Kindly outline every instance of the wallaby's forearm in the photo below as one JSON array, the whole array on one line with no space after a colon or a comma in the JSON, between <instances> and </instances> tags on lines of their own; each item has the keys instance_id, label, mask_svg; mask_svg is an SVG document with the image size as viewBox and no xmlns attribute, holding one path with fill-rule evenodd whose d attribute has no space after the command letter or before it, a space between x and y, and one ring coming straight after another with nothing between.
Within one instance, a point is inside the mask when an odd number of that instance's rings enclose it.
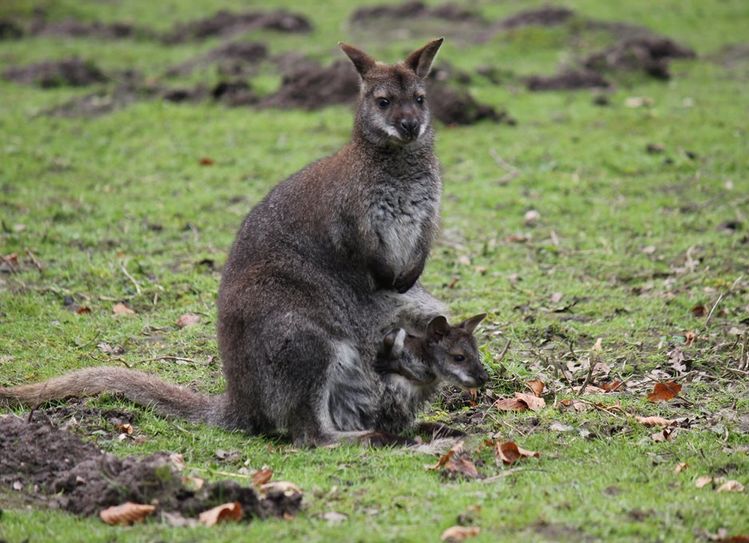
<instances>
[{"instance_id":1,"label":"wallaby's forearm","mask_svg":"<svg viewBox=\"0 0 749 543\"><path fill-rule=\"evenodd\" d=\"M220 410L221 396L212 397L194 392L185 387L168 383L152 375L137 371L113 367L94 367L76 371L43 382L0 389L0 405L35 407L45 402L73 397L86 397L104 393L120 394L129 400L139 405L153 408L158 414L178 417L197 422L222 423Z\"/></svg>"}]
</instances>

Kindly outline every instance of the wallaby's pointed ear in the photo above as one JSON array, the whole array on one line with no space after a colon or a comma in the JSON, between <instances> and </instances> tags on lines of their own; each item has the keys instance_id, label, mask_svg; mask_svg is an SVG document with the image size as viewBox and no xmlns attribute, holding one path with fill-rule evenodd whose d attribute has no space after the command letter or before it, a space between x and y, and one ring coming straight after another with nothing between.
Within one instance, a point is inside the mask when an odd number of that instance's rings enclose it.
<instances>
[{"instance_id":1,"label":"wallaby's pointed ear","mask_svg":"<svg viewBox=\"0 0 749 543\"><path fill-rule=\"evenodd\" d=\"M375 60L363 51L342 42L337 43L342 51L347 55L354 65L361 77L364 77L371 68L375 66L376 62Z\"/></svg>"},{"instance_id":2,"label":"wallaby's pointed ear","mask_svg":"<svg viewBox=\"0 0 749 543\"><path fill-rule=\"evenodd\" d=\"M438 340L440 339L449 333L449 325L447 319L443 316L438 316L433 318L430 322L427 327L427 339Z\"/></svg>"},{"instance_id":3,"label":"wallaby's pointed ear","mask_svg":"<svg viewBox=\"0 0 749 543\"><path fill-rule=\"evenodd\" d=\"M405 59L404 64L413 71L421 78L425 78L429 73L434 59L445 38L439 38L430 42L421 48L413 52Z\"/></svg>"},{"instance_id":4,"label":"wallaby's pointed ear","mask_svg":"<svg viewBox=\"0 0 749 543\"><path fill-rule=\"evenodd\" d=\"M385 349L385 353L392 358L399 358L403 352L406 335L406 331L401 328L390 331L384 338L383 342Z\"/></svg>"},{"instance_id":5,"label":"wallaby's pointed ear","mask_svg":"<svg viewBox=\"0 0 749 543\"><path fill-rule=\"evenodd\" d=\"M466 331L471 334L472 334L478 325L487 315L486 313L482 313L467 319L458 325L458 327Z\"/></svg>"}]
</instances>

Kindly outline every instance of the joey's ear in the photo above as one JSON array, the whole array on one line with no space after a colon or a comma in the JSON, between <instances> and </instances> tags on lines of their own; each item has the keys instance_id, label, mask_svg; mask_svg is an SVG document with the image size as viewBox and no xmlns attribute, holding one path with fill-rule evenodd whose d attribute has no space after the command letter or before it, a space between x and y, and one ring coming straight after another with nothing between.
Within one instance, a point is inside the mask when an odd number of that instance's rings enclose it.
<instances>
[{"instance_id":1,"label":"joey's ear","mask_svg":"<svg viewBox=\"0 0 749 543\"><path fill-rule=\"evenodd\" d=\"M421 78L425 78L429 73L434 59L445 38L439 38L430 42L421 48L413 52L405 59L404 64L414 72Z\"/></svg>"},{"instance_id":2,"label":"joey's ear","mask_svg":"<svg viewBox=\"0 0 749 543\"><path fill-rule=\"evenodd\" d=\"M339 46L343 52L347 55L354 65L361 77L364 77L371 68L375 66L376 62L375 60L363 51L345 43L339 42Z\"/></svg>"},{"instance_id":3,"label":"joey's ear","mask_svg":"<svg viewBox=\"0 0 749 543\"><path fill-rule=\"evenodd\" d=\"M400 357L403 351L406 335L406 331L401 328L399 329L395 329L390 332L384 337L383 342L386 354L393 358Z\"/></svg>"},{"instance_id":4,"label":"joey's ear","mask_svg":"<svg viewBox=\"0 0 749 543\"><path fill-rule=\"evenodd\" d=\"M449 333L450 328L446 317L442 316L438 316L433 318L430 322L427 327L427 339L438 340Z\"/></svg>"},{"instance_id":5,"label":"joey's ear","mask_svg":"<svg viewBox=\"0 0 749 543\"><path fill-rule=\"evenodd\" d=\"M466 331L471 334L472 334L478 325L487 315L486 313L482 313L472 317L464 321L457 326Z\"/></svg>"}]
</instances>

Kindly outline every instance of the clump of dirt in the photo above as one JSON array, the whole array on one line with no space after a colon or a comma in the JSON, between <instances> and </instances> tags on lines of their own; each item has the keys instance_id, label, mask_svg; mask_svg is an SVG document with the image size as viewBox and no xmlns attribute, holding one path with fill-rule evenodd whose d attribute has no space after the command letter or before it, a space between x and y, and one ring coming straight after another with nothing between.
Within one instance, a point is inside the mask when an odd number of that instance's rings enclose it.
<instances>
[{"instance_id":1,"label":"clump of dirt","mask_svg":"<svg viewBox=\"0 0 749 543\"><path fill-rule=\"evenodd\" d=\"M142 458L132 457L121 459L80 440L77 436L46 423L30 422L11 415L0 416L0 484L10 486L42 503L80 515L94 515L104 508L129 501L146 504L155 503L161 512L175 512L191 517L222 503L239 501L243 508L245 520L295 514L301 507L301 493L276 492L260 495L252 488L242 486L232 481L221 481L208 484L199 490L186 487L175 463L168 453L156 453Z\"/></svg>"},{"instance_id":2,"label":"clump of dirt","mask_svg":"<svg viewBox=\"0 0 749 543\"><path fill-rule=\"evenodd\" d=\"M608 88L612 85L599 73L592 70L580 70L570 69L551 76L531 76L525 80L527 88L532 91L561 90L571 90L591 88Z\"/></svg>"},{"instance_id":3,"label":"clump of dirt","mask_svg":"<svg viewBox=\"0 0 749 543\"><path fill-rule=\"evenodd\" d=\"M32 23L29 29L29 34L39 36L51 36L95 38L102 39L119 39L132 38L138 35L144 36L148 34L145 30L137 29L132 25L121 22L109 23L80 21L75 19L67 19L60 21L47 21L42 18L37 18Z\"/></svg>"},{"instance_id":4,"label":"clump of dirt","mask_svg":"<svg viewBox=\"0 0 749 543\"><path fill-rule=\"evenodd\" d=\"M489 105L479 103L464 89L451 85L447 82L434 79L428 82L427 91L430 109L435 118L447 125L469 125L485 120L512 125L517 123L506 111L499 111Z\"/></svg>"},{"instance_id":5,"label":"clump of dirt","mask_svg":"<svg viewBox=\"0 0 749 543\"><path fill-rule=\"evenodd\" d=\"M711 54L708 59L727 68L734 68L740 64L749 62L749 43L737 43L725 46L715 53Z\"/></svg>"},{"instance_id":6,"label":"clump of dirt","mask_svg":"<svg viewBox=\"0 0 749 543\"><path fill-rule=\"evenodd\" d=\"M405 19L432 18L455 22L485 22L483 18L474 12L454 3L446 3L435 7L431 7L420 1L413 1L400 4L377 5L359 8L352 13L350 21L355 24L363 25L368 23L373 19Z\"/></svg>"},{"instance_id":7,"label":"clump of dirt","mask_svg":"<svg viewBox=\"0 0 749 543\"><path fill-rule=\"evenodd\" d=\"M664 80L670 78L669 63L670 59L682 59L695 58L697 54L691 49L677 43L670 39L656 36L645 36L625 39L604 50L588 56L582 63L586 68L600 72L620 70L631 71L641 71L648 75Z\"/></svg>"},{"instance_id":8,"label":"clump of dirt","mask_svg":"<svg viewBox=\"0 0 749 543\"><path fill-rule=\"evenodd\" d=\"M0 41L7 40L11 40L20 39L24 33L22 28L12 20L4 19L0 19Z\"/></svg>"},{"instance_id":9,"label":"clump of dirt","mask_svg":"<svg viewBox=\"0 0 749 543\"><path fill-rule=\"evenodd\" d=\"M339 60L327 67L323 67L314 61L299 63L283 75L280 88L274 93L262 100L261 105L265 107L290 108L298 108L313 110L332 105L353 103L358 95L360 82L358 75L350 62L346 60Z\"/></svg>"},{"instance_id":10,"label":"clump of dirt","mask_svg":"<svg viewBox=\"0 0 749 543\"><path fill-rule=\"evenodd\" d=\"M506 30L528 26L556 26L566 23L573 18L575 14L573 10L563 7L546 6L536 9L524 10L497 22L493 27L495 30Z\"/></svg>"},{"instance_id":11,"label":"clump of dirt","mask_svg":"<svg viewBox=\"0 0 749 543\"><path fill-rule=\"evenodd\" d=\"M56 61L48 61L22 66L17 66L6 69L3 75L7 79L19 83L36 85L45 88L64 86L85 86L107 81L107 77L94 63L75 58Z\"/></svg>"},{"instance_id":12,"label":"clump of dirt","mask_svg":"<svg viewBox=\"0 0 749 543\"><path fill-rule=\"evenodd\" d=\"M46 115L65 117L95 117L121 109L139 100L159 99L175 103L194 103L209 100L231 107L237 107L257 104L260 100L247 82L242 80L223 80L211 87L200 84L193 87L170 87L154 83L146 84L131 81L122 83L111 88L76 97L46 111Z\"/></svg>"},{"instance_id":13,"label":"clump of dirt","mask_svg":"<svg viewBox=\"0 0 749 543\"><path fill-rule=\"evenodd\" d=\"M176 25L163 39L168 43L177 43L219 36L226 36L237 33L261 29L271 30L288 33L305 33L311 31L312 25L308 19L303 15L282 10L268 12L260 11L249 11L238 13L222 10L209 17Z\"/></svg>"},{"instance_id":14,"label":"clump of dirt","mask_svg":"<svg viewBox=\"0 0 749 543\"><path fill-rule=\"evenodd\" d=\"M218 70L221 75L235 77L252 75L258 64L268 56L268 49L264 44L257 42L238 41L225 44L214 49L205 54L169 69L166 73L169 76L187 75L197 68L213 64L218 64Z\"/></svg>"}]
</instances>

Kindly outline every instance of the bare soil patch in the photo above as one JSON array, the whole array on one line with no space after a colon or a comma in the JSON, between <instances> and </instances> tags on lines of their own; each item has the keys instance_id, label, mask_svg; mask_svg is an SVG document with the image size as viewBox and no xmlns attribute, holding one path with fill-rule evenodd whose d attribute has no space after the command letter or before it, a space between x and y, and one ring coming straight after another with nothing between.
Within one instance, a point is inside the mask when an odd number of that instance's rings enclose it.
<instances>
[{"instance_id":1,"label":"bare soil patch","mask_svg":"<svg viewBox=\"0 0 749 543\"><path fill-rule=\"evenodd\" d=\"M74 58L62 60L53 60L22 66L13 66L5 70L4 77L17 83L31 84L45 88L64 86L86 86L107 81L107 76L92 62Z\"/></svg>"},{"instance_id":2,"label":"bare soil patch","mask_svg":"<svg viewBox=\"0 0 749 543\"><path fill-rule=\"evenodd\" d=\"M122 22L109 23L80 21L75 19L67 19L60 21L48 21L43 18L36 18L31 24L28 33L35 36L52 36L82 38L93 38L110 40L132 38L137 35L144 36L151 34L145 30L139 29L130 24Z\"/></svg>"},{"instance_id":3,"label":"bare soil patch","mask_svg":"<svg viewBox=\"0 0 749 543\"><path fill-rule=\"evenodd\" d=\"M386 18L392 19L415 18L432 18L455 22L473 21L479 23L485 23L484 19L478 14L455 3L445 3L438 6L431 7L420 1L413 1L400 4L390 4L376 5L359 8L352 13L350 21L355 24L366 25L374 20Z\"/></svg>"},{"instance_id":4,"label":"bare soil patch","mask_svg":"<svg viewBox=\"0 0 749 543\"><path fill-rule=\"evenodd\" d=\"M72 434L45 422L28 421L11 415L0 416L0 484L31 497L36 502L68 511L80 515L96 515L104 508L129 501L144 504L156 503L159 513L178 513L186 517L193 517L203 511L224 503L237 501L241 503L245 520L295 514L301 506L301 495L274 491L262 496L252 488L232 481L221 481L207 484L197 491L186 486L173 457L166 453L157 453L141 458L132 457L120 458L102 451Z\"/></svg>"},{"instance_id":5,"label":"bare soil patch","mask_svg":"<svg viewBox=\"0 0 749 543\"><path fill-rule=\"evenodd\" d=\"M671 77L669 70L669 61L673 59L687 59L696 57L695 51L668 38L656 36L644 36L642 37L624 39L604 50L590 55L583 61L583 65L588 69L601 72L622 70L627 71L639 71L656 78L665 80Z\"/></svg>"},{"instance_id":6,"label":"bare soil patch","mask_svg":"<svg viewBox=\"0 0 749 543\"><path fill-rule=\"evenodd\" d=\"M283 10L271 11L249 11L238 13L222 10L209 17L185 23L179 23L168 33L163 38L166 43L177 43L219 36L227 36L238 33L261 29L290 33L305 33L311 31L313 24L303 15Z\"/></svg>"},{"instance_id":7,"label":"bare soil patch","mask_svg":"<svg viewBox=\"0 0 749 543\"><path fill-rule=\"evenodd\" d=\"M268 57L268 49L263 43L242 41L237 41L224 44L200 56L169 69L166 74L170 76L186 75L201 67L217 64L220 75L235 77L254 75L257 65Z\"/></svg>"},{"instance_id":8,"label":"bare soil patch","mask_svg":"<svg viewBox=\"0 0 749 543\"><path fill-rule=\"evenodd\" d=\"M526 79L526 85L529 90L534 91L557 90L571 90L591 88L608 88L612 85L599 73L592 70L583 70L569 69L551 76L532 76Z\"/></svg>"}]
</instances>

